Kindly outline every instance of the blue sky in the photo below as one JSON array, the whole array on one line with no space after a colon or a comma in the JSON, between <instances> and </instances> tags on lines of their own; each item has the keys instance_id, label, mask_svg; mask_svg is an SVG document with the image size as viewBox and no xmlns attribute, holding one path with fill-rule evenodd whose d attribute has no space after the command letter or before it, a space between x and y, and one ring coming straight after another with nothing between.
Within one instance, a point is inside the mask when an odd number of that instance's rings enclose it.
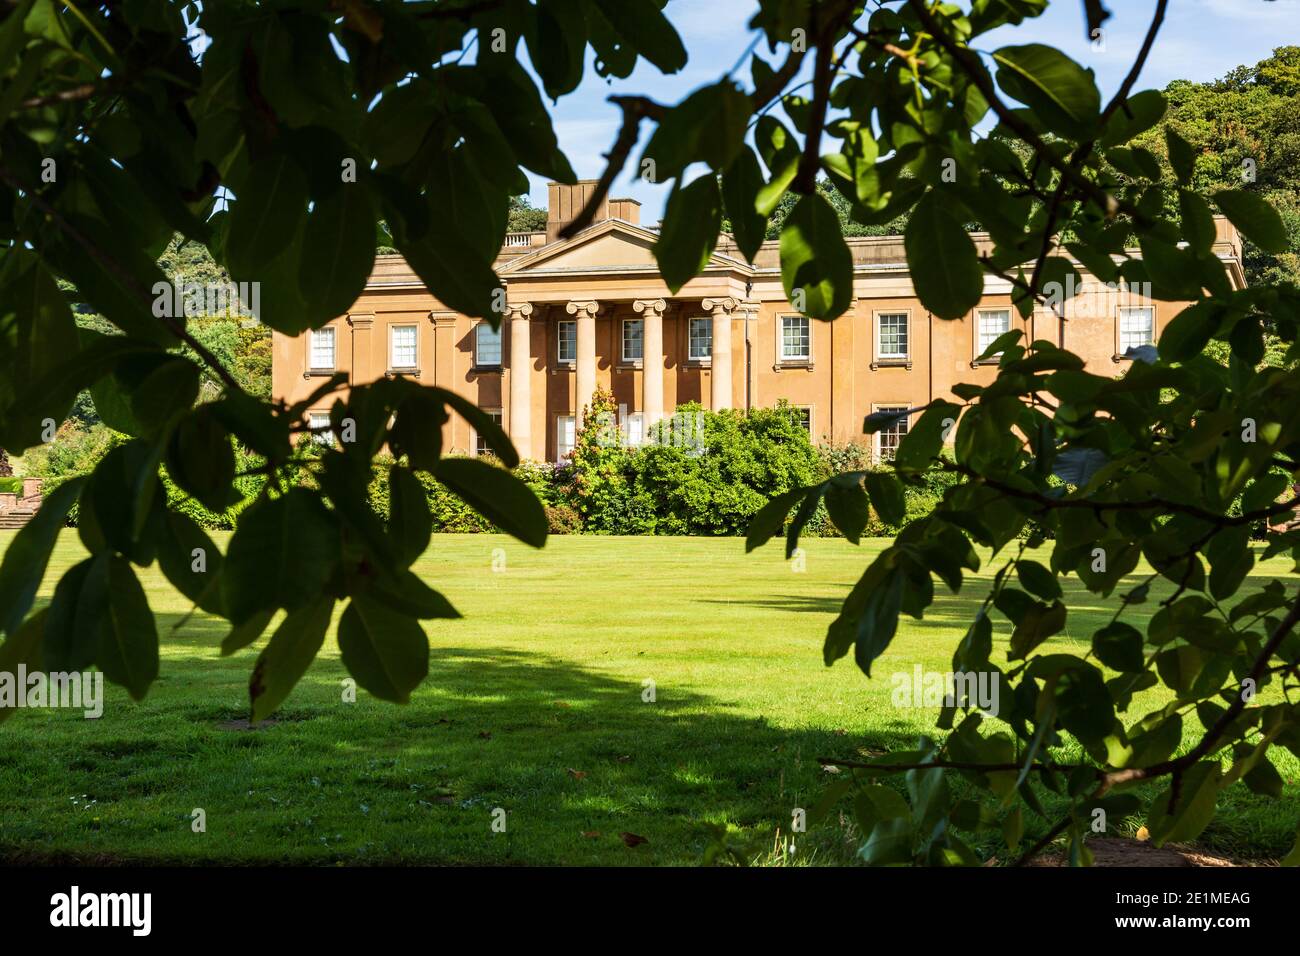
<instances>
[{"instance_id":1,"label":"blue sky","mask_svg":"<svg viewBox=\"0 0 1300 956\"><path fill-rule=\"evenodd\" d=\"M560 142L580 178L597 178L604 169L604 157L617 131L622 114L605 99L615 93L645 94L663 103L675 103L698 86L715 82L732 68L755 37L746 27L757 7L755 0L670 0L666 11L681 34L690 56L689 65L679 74L664 76L643 61L629 79L606 82L589 69L580 88L551 108ZM1276 46L1300 43L1300 0L1172 0L1166 22L1135 89L1162 88L1173 79L1209 80L1220 77L1237 65L1254 63L1268 56ZM1008 43L1045 42L1059 47L1085 66L1094 68L1104 98L1115 90L1130 67L1150 22L1156 0L1106 0L1113 16L1107 21L1104 50L1095 49L1087 39L1081 0L1055 0L1043 16L983 37L978 45L986 51ZM642 223L653 224L661 217L668 187L647 184L626 175L615 184L614 196L630 196L642 202ZM547 200L544 180L532 176L531 202L544 208ZM736 75L749 88L748 62ZM643 123L643 145L652 125Z\"/></svg>"}]
</instances>

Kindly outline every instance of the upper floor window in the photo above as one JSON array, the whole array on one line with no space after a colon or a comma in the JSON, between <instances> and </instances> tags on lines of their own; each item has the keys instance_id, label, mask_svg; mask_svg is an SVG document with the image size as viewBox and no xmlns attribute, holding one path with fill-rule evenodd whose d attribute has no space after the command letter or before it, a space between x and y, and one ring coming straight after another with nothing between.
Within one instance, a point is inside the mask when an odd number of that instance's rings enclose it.
<instances>
[{"instance_id":1,"label":"upper floor window","mask_svg":"<svg viewBox=\"0 0 1300 956\"><path fill-rule=\"evenodd\" d=\"M641 319L627 319L622 322L622 361L627 362L640 361L643 357L643 345L644 323Z\"/></svg>"},{"instance_id":2,"label":"upper floor window","mask_svg":"<svg viewBox=\"0 0 1300 956\"><path fill-rule=\"evenodd\" d=\"M712 320L708 318L690 318L688 326L688 359L692 361L706 361L711 359L712 347Z\"/></svg>"},{"instance_id":3,"label":"upper floor window","mask_svg":"<svg viewBox=\"0 0 1300 956\"><path fill-rule=\"evenodd\" d=\"M557 325L557 364L574 364L576 360L576 322L572 320L560 320Z\"/></svg>"},{"instance_id":4,"label":"upper floor window","mask_svg":"<svg viewBox=\"0 0 1300 956\"><path fill-rule=\"evenodd\" d=\"M390 333L390 369L413 369L417 367L417 327L413 325L391 326Z\"/></svg>"},{"instance_id":5,"label":"upper floor window","mask_svg":"<svg viewBox=\"0 0 1300 956\"><path fill-rule=\"evenodd\" d=\"M474 452L476 456L481 456L493 453L493 449L489 446L482 433L475 430L475 439ZM495 409L485 408L483 410L491 420L498 424L502 423L502 409Z\"/></svg>"},{"instance_id":6,"label":"upper floor window","mask_svg":"<svg viewBox=\"0 0 1300 956\"><path fill-rule=\"evenodd\" d=\"M501 365L501 330L492 328L490 323L483 321L476 325L475 360L476 365L486 367Z\"/></svg>"},{"instance_id":7,"label":"upper floor window","mask_svg":"<svg viewBox=\"0 0 1300 956\"><path fill-rule=\"evenodd\" d=\"M880 313L877 317L878 340L877 345L877 358L884 360L897 360L906 359L909 354L909 333L907 312L899 313Z\"/></svg>"},{"instance_id":8,"label":"upper floor window","mask_svg":"<svg viewBox=\"0 0 1300 956\"><path fill-rule=\"evenodd\" d=\"M1128 350L1154 344L1154 311L1152 307L1145 307L1122 307L1119 311L1119 355L1127 355Z\"/></svg>"},{"instance_id":9,"label":"upper floor window","mask_svg":"<svg viewBox=\"0 0 1300 956\"><path fill-rule=\"evenodd\" d=\"M309 353L310 371L333 371L336 367L335 330L332 326L320 329L313 330L310 335Z\"/></svg>"},{"instance_id":10,"label":"upper floor window","mask_svg":"<svg viewBox=\"0 0 1300 956\"><path fill-rule=\"evenodd\" d=\"M976 357L982 356L1000 336L1010 331L1011 325L1011 314L1009 309L986 309L977 311L978 334L976 348ZM996 355L989 358L997 358Z\"/></svg>"},{"instance_id":11,"label":"upper floor window","mask_svg":"<svg viewBox=\"0 0 1300 956\"><path fill-rule=\"evenodd\" d=\"M895 456L897 448L903 437L908 432L909 420L907 416L901 415L898 419L876 433L877 455L879 460L892 460ZM891 413L895 414L907 411L908 406L877 406L876 413Z\"/></svg>"},{"instance_id":12,"label":"upper floor window","mask_svg":"<svg viewBox=\"0 0 1300 956\"><path fill-rule=\"evenodd\" d=\"M781 321L780 360L784 362L805 362L811 360L811 337L810 320L803 316L782 316Z\"/></svg>"}]
</instances>

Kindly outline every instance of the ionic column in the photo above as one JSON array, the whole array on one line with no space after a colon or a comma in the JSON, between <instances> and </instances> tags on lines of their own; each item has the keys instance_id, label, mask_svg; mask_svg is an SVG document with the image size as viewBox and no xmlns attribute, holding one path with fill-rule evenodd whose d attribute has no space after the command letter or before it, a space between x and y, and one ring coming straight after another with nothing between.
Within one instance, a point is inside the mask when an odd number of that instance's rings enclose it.
<instances>
[{"instance_id":1,"label":"ionic column","mask_svg":"<svg viewBox=\"0 0 1300 956\"><path fill-rule=\"evenodd\" d=\"M532 459L530 382L531 370L530 337L530 319L535 307L529 303L508 306L510 336L509 434L521 459Z\"/></svg>"},{"instance_id":2,"label":"ionic column","mask_svg":"<svg viewBox=\"0 0 1300 956\"><path fill-rule=\"evenodd\" d=\"M706 299L701 303L704 310L712 315L712 348L711 377L712 407L715 412L732 407L731 327L732 314L739 305L734 298L727 297L720 299Z\"/></svg>"},{"instance_id":3,"label":"ionic column","mask_svg":"<svg viewBox=\"0 0 1300 956\"><path fill-rule=\"evenodd\" d=\"M664 381L663 315L666 308L664 299L634 300L633 309L643 316L643 386L642 409L644 434L648 437L652 425L662 419L664 412Z\"/></svg>"},{"instance_id":4,"label":"ionic column","mask_svg":"<svg viewBox=\"0 0 1300 956\"><path fill-rule=\"evenodd\" d=\"M595 321L599 306L596 301L568 302L567 312L576 318L576 399L575 418L579 427L583 424L581 420L585 410L592 404L595 388L596 372Z\"/></svg>"}]
</instances>

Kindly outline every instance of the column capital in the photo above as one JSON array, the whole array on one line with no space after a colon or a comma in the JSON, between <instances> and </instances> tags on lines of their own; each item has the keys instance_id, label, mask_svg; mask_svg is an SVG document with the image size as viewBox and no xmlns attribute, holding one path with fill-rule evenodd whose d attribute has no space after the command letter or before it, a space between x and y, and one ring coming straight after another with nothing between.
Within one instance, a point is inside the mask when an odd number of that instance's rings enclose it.
<instances>
[{"instance_id":1,"label":"column capital","mask_svg":"<svg viewBox=\"0 0 1300 956\"><path fill-rule=\"evenodd\" d=\"M701 304L704 311L714 314L722 313L728 315L737 310L740 304L734 297L722 297L720 298L709 298L703 299Z\"/></svg>"},{"instance_id":2,"label":"column capital","mask_svg":"<svg viewBox=\"0 0 1300 956\"><path fill-rule=\"evenodd\" d=\"M436 310L430 312L428 316L431 323L438 327L453 327L459 313L452 311Z\"/></svg>"},{"instance_id":3,"label":"column capital","mask_svg":"<svg viewBox=\"0 0 1300 956\"><path fill-rule=\"evenodd\" d=\"M640 314L647 314L647 316L662 317L667 308L667 303L663 298L657 299L641 299L633 301L633 307L634 311Z\"/></svg>"},{"instance_id":4,"label":"column capital","mask_svg":"<svg viewBox=\"0 0 1300 956\"><path fill-rule=\"evenodd\" d=\"M523 302L523 303L507 305L506 312L506 318L513 320L526 320L530 319L535 309L533 303Z\"/></svg>"},{"instance_id":5,"label":"column capital","mask_svg":"<svg viewBox=\"0 0 1300 956\"><path fill-rule=\"evenodd\" d=\"M347 315L347 321L350 326L357 329L367 329L373 326L374 321L374 317L373 313L356 313Z\"/></svg>"},{"instance_id":6,"label":"column capital","mask_svg":"<svg viewBox=\"0 0 1300 956\"><path fill-rule=\"evenodd\" d=\"M581 312L593 318L597 315L600 307L599 301L591 300L583 301L571 301L566 306L566 310L568 314L578 316Z\"/></svg>"}]
</instances>

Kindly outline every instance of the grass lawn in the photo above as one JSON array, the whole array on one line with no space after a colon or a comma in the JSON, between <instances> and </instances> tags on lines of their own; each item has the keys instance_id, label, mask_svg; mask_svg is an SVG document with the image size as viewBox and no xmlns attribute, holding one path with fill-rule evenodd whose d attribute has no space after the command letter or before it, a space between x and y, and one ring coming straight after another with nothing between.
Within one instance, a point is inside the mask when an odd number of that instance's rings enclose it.
<instances>
[{"instance_id":1,"label":"grass lawn","mask_svg":"<svg viewBox=\"0 0 1300 956\"><path fill-rule=\"evenodd\" d=\"M248 675L262 642L230 658L220 658L221 622L198 615L173 632L188 607L154 568L141 577L163 624L162 675L142 704L111 684L100 720L65 711L23 711L0 727L0 857L25 860L226 862L524 864L694 864L710 839L710 825L730 826L733 841L752 861L851 862L858 837L845 814L799 836L793 857L773 852L796 807L812 807L829 778L814 758L908 745L933 725L937 710L894 708L889 674L914 667L943 671L989 579L971 582L959 598L941 593L925 622L907 619L871 682L848 659L827 670L820 659L823 631L867 561L887 543L808 540L805 572L795 573L774 544L747 558L738 539L556 537L539 553L500 536L438 536L416 570L453 600L466 619L428 624L432 672L407 707L342 697L343 668L333 639L270 725L250 730L234 726L246 713ZM1279 802L1235 788L1200 845L1228 855L1274 859L1289 850L1297 825L1297 760L1273 751L1287 790ZM1070 580L1065 583L1071 621L1054 646L1081 651L1112 612ZM63 534L40 595L44 602L64 569L84 555L74 531ZM1287 572L1287 561L1256 568L1254 585ZM206 833L193 833L190 814L197 807L206 812ZM506 810L506 833L492 832L493 809ZM1164 699L1150 692L1133 709L1143 714ZM1030 838L1050 825L1028 814ZM628 848L622 833L638 834L648 842ZM1143 823L1136 817L1120 825L1128 833ZM0 532L1 551L13 532Z\"/></svg>"}]
</instances>

